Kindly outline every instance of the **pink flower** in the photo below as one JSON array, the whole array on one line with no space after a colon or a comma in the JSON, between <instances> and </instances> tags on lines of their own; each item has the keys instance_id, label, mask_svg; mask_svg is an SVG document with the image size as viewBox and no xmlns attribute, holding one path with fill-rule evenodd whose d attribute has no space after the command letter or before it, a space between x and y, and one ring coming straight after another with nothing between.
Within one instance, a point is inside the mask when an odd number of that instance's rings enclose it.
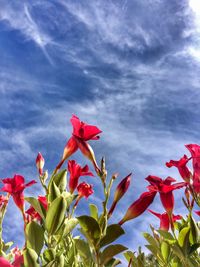
<instances>
[{"instance_id":1,"label":"pink flower","mask_svg":"<svg viewBox=\"0 0 200 267\"><path fill-rule=\"evenodd\" d=\"M175 190L183 187L187 185L188 184L184 182L176 183L172 185L171 183L177 181L171 177L167 177L166 179L162 180L161 178L154 176L149 175L146 179L150 184L147 188L151 191L159 192L160 194L160 198L163 205L163 206L168 214L172 214L174 207L174 199L173 190Z\"/></svg>"},{"instance_id":2,"label":"pink flower","mask_svg":"<svg viewBox=\"0 0 200 267\"><path fill-rule=\"evenodd\" d=\"M25 180L23 176L19 175L14 175L14 177L12 178L8 178L2 179L3 184L4 184L3 188L0 190L11 194L15 203L19 208L19 209L23 210L24 204L24 194L23 192L25 188L30 186L36 183L36 181L34 180L30 181L29 183L25 184Z\"/></svg>"},{"instance_id":3,"label":"pink flower","mask_svg":"<svg viewBox=\"0 0 200 267\"><path fill-rule=\"evenodd\" d=\"M126 192L128 189L130 185L131 179L131 177L132 173L131 173L125 177L118 185L115 192L114 197L114 199L108 214L109 216L110 217L114 210L116 206L116 205Z\"/></svg>"},{"instance_id":4,"label":"pink flower","mask_svg":"<svg viewBox=\"0 0 200 267\"><path fill-rule=\"evenodd\" d=\"M43 169L45 162L43 157L41 153L39 152L36 159L36 166L38 170L40 175L42 175L43 171Z\"/></svg>"},{"instance_id":5,"label":"pink flower","mask_svg":"<svg viewBox=\"0 0 200 267\"><path fill-rule=\"evenodd\" d=\"M160 229L163 230L168 231L170 226L170 221L169 216L166 212L162 214L158 213L155 212L149 209L148 211L150 212L160 219ZM178 215L172 215L172 221L174 222L178 220L182 219L182 216Z\"/></svg>"},{"instance_id":6,"label":"pink flower","mask_svg":"<svg viewBox=\"0 0 200 267\"><path fill-rule=\"evenodd\" d=\"M79 197L83 197L87 198L92 194L93 194L94 191L93 190L92 185L89 184L85 182L83 182L79 184L77 188Z\"/></svg>"},{"instance_id":7,"label":"pink flower","mask_svg":"<svg viewBox=\"0 0 200 267\"><path fill-rule=\"evenodd\" d=\"M75 160L69 160L68 163L68 170L70 174L69 183L69 188L71 193L75 192L74 191L77 187L79 179L82 176L95 176L89 171L89 167L86 165L82 168L80 165L75 162Z\"/></svg>"},{"instance_id":8,"label":"pink flower","mask_svg":"<svg viewBox=\"0 0 200 267\"><path fill-rule=\"evenodd\" d=\"M188 158L185 154L181 159L177 161L173 160L171 160L168 162L166 164L167 167L171 168L172 166L177 167L180 174L183 179L187 182L189 182L192 175L188 167L186 166L188 162L191 158Z\"/></svg>"}]
</instances>

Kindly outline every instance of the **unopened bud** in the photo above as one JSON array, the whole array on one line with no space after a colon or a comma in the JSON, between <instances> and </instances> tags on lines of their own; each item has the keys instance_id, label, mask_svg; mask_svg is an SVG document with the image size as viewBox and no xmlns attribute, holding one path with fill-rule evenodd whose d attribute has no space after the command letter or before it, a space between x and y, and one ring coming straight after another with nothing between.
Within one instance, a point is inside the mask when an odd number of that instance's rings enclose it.
<instances>
[{"instance_id":1,"label":"unopened bud","mask_svg":"<svg viewBox=\"0 0 200 267\"><path fill-rule=\"evenodd\" d=\"M120 199L121 199L128 189L130 184L131 178L132 173L131 173L123 179L118 185L115 192L114 196L114 200L112 205L109 211L109 217L110 217L114 210L116 206L116 205Z\"/></svg>"},{"instance_id":2,"label":"unopened bud","mask_svg":"<svg viewBox=\"0 0 200 267\"><path fill-rule=\"evenodd\" d=\"M43 169L45 162L43 157L41 153L39 152L36 159L36 166L38 170L40 175L42 175L43 171Z\"/></svg>"}]
</instances>

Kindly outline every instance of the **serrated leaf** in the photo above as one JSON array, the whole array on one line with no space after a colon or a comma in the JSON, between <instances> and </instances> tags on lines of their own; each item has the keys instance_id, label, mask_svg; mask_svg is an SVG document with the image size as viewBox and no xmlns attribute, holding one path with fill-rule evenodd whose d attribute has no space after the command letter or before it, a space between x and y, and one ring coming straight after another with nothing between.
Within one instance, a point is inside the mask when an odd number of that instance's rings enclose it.
<instances>
[{"instance_id":1,"label":"serrated leaf","mask_svg":"<svg viewBox=\"0 0 200 267\"><path fill-rule=\"evenodd\" d=\"M46 213L45 209L44 208L36 198L32 197L26 197L25 199L28 203L32 204L31 205L35 210L35 211L39 213L39 215L43 218L41 219L45 219Z\"/></svg>"},{"instance_id":2,"label":"serrated leaf","mask_svg":"<svg viewBox=\"0 0 200 267\"><path fill-rule=\"evenodd\" d=\"M114 244L116 245L110 245L104 249L100 256L100 260L102 265L104 265L116 255L128 249L124 246L119 244Z\"/></svg>"},{"instance_id":3,"label":"serrated leaf","mask_svg":"<svg viewBox=\"0 0 200 267\"><path fill-rule=\"evenodd\" d=\"M82 229L86 234L86 235L93 244L95 244L97 239L101 236L100 235L101 231L98 223L94 218L89 216L83 215L84 216L77 217L77 218Z\"/></svg>"},{"instance_id":4,"label":"serrated leaf","mask_svg":"<svg viewBox=\"0 0 200 267\"><path fill-rule=\"evenodd\" d=\"M98 221L98 210L97 206L93 204L89 204L90 212L90 214L94 219Z\"/></svg>"},{"instance_id":5,"label":"serrated leaf","mask_svg":"<svg viewBox=\"0 0 200 267\"><path fill-rule=\"evenodd\" d=\"M32 249L35 250L38 255L39 255L44 243L44 231L42 227L34 221L33 221L29 223L28 223L25 230L26 235L27 247Z\"/></svg>"},{"instance_id":6,"label":"serrated leaf","mask_svg":"<svg viewBox=\"0 0 200 267\"><path fill-rule=\"evenodd\" d=\"M107 228L106 234L102 239L100 243L100 247L102 247L106 245L111 243L120 237L120 236L124 234L125 232L122 227L118 224L111 224L113 225L109 225Z\"/></svg>"},{"instance_id":7,"label":"serrated leaf","mask_svg":"<svg viewBox=\"0 0 200 267\"><path fill-rule=\"evenodd\" d=\"M45 223L47 231L50 233L48 234L55 234L62 224L64 222L66 209L67 207L65 199L61 196L57 198L51 203L51 204L47 212L46 219L46 223Z\"/></svg>"},{"instance_id":8,"label":"serrated leaf","mask_svg":"<svg viewBox=\"0 0 200 267\"><path fill-rule=\"evenodd\" d=\"M24 267L39 267L39 264L37 262L38 256L36 252L32 249L30 248L26 248L23 253L24 261Z\"/></svg>"}]
</instances>

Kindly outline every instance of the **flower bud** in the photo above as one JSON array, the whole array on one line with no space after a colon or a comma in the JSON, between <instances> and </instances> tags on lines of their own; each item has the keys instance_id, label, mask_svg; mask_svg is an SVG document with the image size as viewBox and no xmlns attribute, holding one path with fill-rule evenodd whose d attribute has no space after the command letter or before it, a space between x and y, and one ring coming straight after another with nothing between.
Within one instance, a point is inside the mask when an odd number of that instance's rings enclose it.
<instances>
[{"instance_id":1,"label":"flower bud","mask_svg":"<svg viewBox=\"0 0 200 267\"><path fill-rule=\"evenodd\" d=\"M129 207L125 215L121 221L118 223L121 225L127 221L135 218L142 214L149 206L153 201L156 194L156 192L152 191L150 192L146 192L142 193L138 199Z\"/></svg>"},{"instance_id":2,"label":"flower bud","mask_svg":"<svg viewBox=\"0 0 200 267\"><path fill-rule=\"evenodd\" d=\"M38 170L40 175L42 175L43 171L44 164L45 162L43 157L41 153L39 152L36 159L36 166Z\"/></svg>"},{"instance_id":3,"label":"flower bud","mask_svg":"<svg viewBox=\"0 0 200 267\"><path fill-rule=\"evenodd\" d=\"M112 205L109 211L108 216L110 217L114 210L116 206L116 205L120 199L121 199L128 189L130 184L131 178L132 173L131 173L125 177L118 185L115 192L114 196L114 200Z\"/></svg>"}]
</instances>

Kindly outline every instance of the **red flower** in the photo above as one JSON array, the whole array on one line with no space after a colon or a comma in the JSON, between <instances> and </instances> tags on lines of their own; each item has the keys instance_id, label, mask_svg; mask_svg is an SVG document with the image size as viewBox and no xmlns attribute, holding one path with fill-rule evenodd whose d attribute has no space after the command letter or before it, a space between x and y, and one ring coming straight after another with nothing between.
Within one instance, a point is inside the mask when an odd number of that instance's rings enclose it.
<instances>
[{"instance_id":1,"label":"red flower","mask_svg":"<svg viewBox=\"0 0 200 267\"><path fill-rule=\"evenodd\" d=\"M195 211L195 212L199 217L200 215L200 211Z\"/></svg>"},{"instance_id":2,"label":"red flower","mask_svg":"<svg viewBox=\"0 0 200 267\"><path fill-rule=\"evenodd\" d=\"M196 144L188 144L190 145L186 145L186 147L190 152L192 157L193 169L193 186L194 190L196 193L200 193L200 146Z\"/></svg>"},{"instance_id":3,"label":"red flower","mask_svg":"<svg viewBox=\"0 0 200 267\"><path fill-rule=\"evenodd\" d=\"M60 168L66 159L69 158L72 154L76 152L78 148L79 148L84 155L85 156L90 160L91 160L94 166L96 171L99 171L99 169L96 162L94 153L92 149L86 141L92 140L96 140L100 138L98 134L102 132L98 127L91 125L89 125L84 122L80 121L80 120L77 116L73 115L70 121L71 121L73 128L72 136L69 140L65 146L62 159L60 163L59 163L56 168L56 172Z\"/></svg>"},{"instance_id":4,"label":"red flower","mask_svg":"<svg viewBox=\"0 0 200 267\"><path fill-rule=\"evenodd\" d=\"M164 180L158 177L149 175L146 179L150 184L147 188L151 191L159 192L161 201L165 209L168 214L172 214L172 213L174 206L174 199L173 190L175 190L183 187L187 185L187 183L183 182L178 183L171 185L171 183L176 181L176 180L170 177L168 177Z\"/></svg>"},{"instance_id":5,"label":"red flower","mask_svg":"<svg viewBox=\"0 0 200 267\"><path fill-rule=\"evenodd\" d=\"M60 164L62 165L64 161L68 158L74 153L77 151L78 147L76 140L73 136L68 140L68 141L66 145L65 146L63 154L62 160Z\"/></svg>"},{"instance_id":6,"label":"red flower","mask_svg":"<svg viewBox=\"0 0 200 267\"><path fill-rule=\"evenodd\" d=\"M23 176L19 175L14 175L14 177L12 178L8 178L2 179L2 181L4 185L2 189L0 190L2 191L10 193L16 205L22 210L24 206L24 194L23 192L25 188L30 186L36 183L36 181L34 180L30 181L29 183L25 184L25 180Z\"/></svg>"},{"instance_id":7,"label":"red flower","mask_svg":"<svg viewBox=\"0 0 200 267\"><path fill-rule=\"evenodd\" d=\"M1 257L0 258L0 266L3 267L12 267L14 266L10 264L9 261L8 262L5 258Z\"/></svg>"},{"instance_id":8,"label":"red flower","mask_svg":"<svg viewBox=\"0 0 200 267\"><path fill-rule=\"evenodd\" d=\"M116 206L116 205L120 199L121 199L128 189L130 185L131 179L131 177L132 173L131 173L123 179L118 185L115 192L114 196L114 200L109 211L108 216L110 217L114 210Z\"/></svg>"},{"instance_id":9,"label":"red flower","mask_svg":"<svg viewBox=\"0 0 200 267\"><path fill-rule=\"evenodd\" d=\"M36 159L36 166L38 170L40 175L42 175L43 171L43 169L45 162L43 157L41 153L39 152Z\"/></svg>"},{"instance_id":10,"label":"red flower","mask_svg":"<svg viewBox=\"0 0 200 267\"><path fill-rule=\"evenodd\" d=\"M188 158L185 154L181 159L177 161L171 160L168 162L166 164L167 167L171 168L172 166L177 167L180 174L183 179L187 182L189 182L192 175L188 167L186 166L188 162L191 158Z\"/></svg>"},{"instance_id":11,"label":"red flower","mask_svg":"<svg viewBox=\"0 0 200 267\"><path fill-rule=\"evenodd\" d=\"M31 206L30 207L26 212L31 218L32 220L35 219L39 221L41 221L41 217L39 213ZM46 211L48 208L48 203L46 197L47 196L38 196L38 199L41 204L44 208Z\"/></svg>"},{"instance_id":12,"label":"red flower","mask_svg":"<svg viewBox=\"0 0 200 267\"><path fill-rule=\"evenodd\" d=\"M21 264L25 263L24 262L23 256L21 250L17 247L16 247L11 250L11 251L14 256L14 258L13 267L21 267Z\"/></svg>"},{"instance_id":13,"label":"red flower","mask_svg":"<svg viewBox=\"0 0 200 267\"><path fill-rule=\"evenodd\" d=\"M99 134L102 132L98 127L91 125L89 125L81 121L80 120L77 116L73 115L70 121L71 121L73 128L73 136L74 136L84 141L92 140L96 140L100 138L98 135Z\"/></svg>"},{"instance_id":14,"label":"red flower","mask_svg":"<svg viewBox=\"0 0 200 267\"><path fill-rule=\"evenodd\" d=\"M168 231L170 226L170 221L169 216L166 212L162 214L158 213L155 212L149 209L148 211L150 212L160 219L160 229L163 230ZM172 215L172 221L175 222L177 220L179 220L183 217L179 215Z\"/></svg>"},{"instance_id":15,"label":"red flower","mask_svg":"<svg viewBox=\"0 0 200 267\"><path fill-rule=\"evenodd\" d=\"M86 165L82 168L80 165L75 162L75 160L69 160L68 163L68 171L70 172L69 185L70 192L73 193L74 191L77 187L80 176L93 176L93 174L89 171L89 167Z\"/></svg>"},{"instance_id":16,"label":"red flower","mask_svg":"<svg viewBox=\"0 0 200 267\"><path fill-rule=\"evenodd\" d=\"M83 182L79 184L77 188L79 197L83 197L87 198L94 192L92 188L92 185L88 184L88 183Z\"/></svg>"},{"instance_id":17,"label":"red flower","mask_svg":"<svg viewBox=\"0 0 200 267\"><path fill-rule=\"evenodd\" d=\"M156 194L156 192L154 191L149 191L151 192L146 192L142 193L138 199L129 207L125 215L121 221L118 223L121 225L125 222L129 220L133 219L137 217L143 213L153 201Z\"/></svg>"}]
</instances>

